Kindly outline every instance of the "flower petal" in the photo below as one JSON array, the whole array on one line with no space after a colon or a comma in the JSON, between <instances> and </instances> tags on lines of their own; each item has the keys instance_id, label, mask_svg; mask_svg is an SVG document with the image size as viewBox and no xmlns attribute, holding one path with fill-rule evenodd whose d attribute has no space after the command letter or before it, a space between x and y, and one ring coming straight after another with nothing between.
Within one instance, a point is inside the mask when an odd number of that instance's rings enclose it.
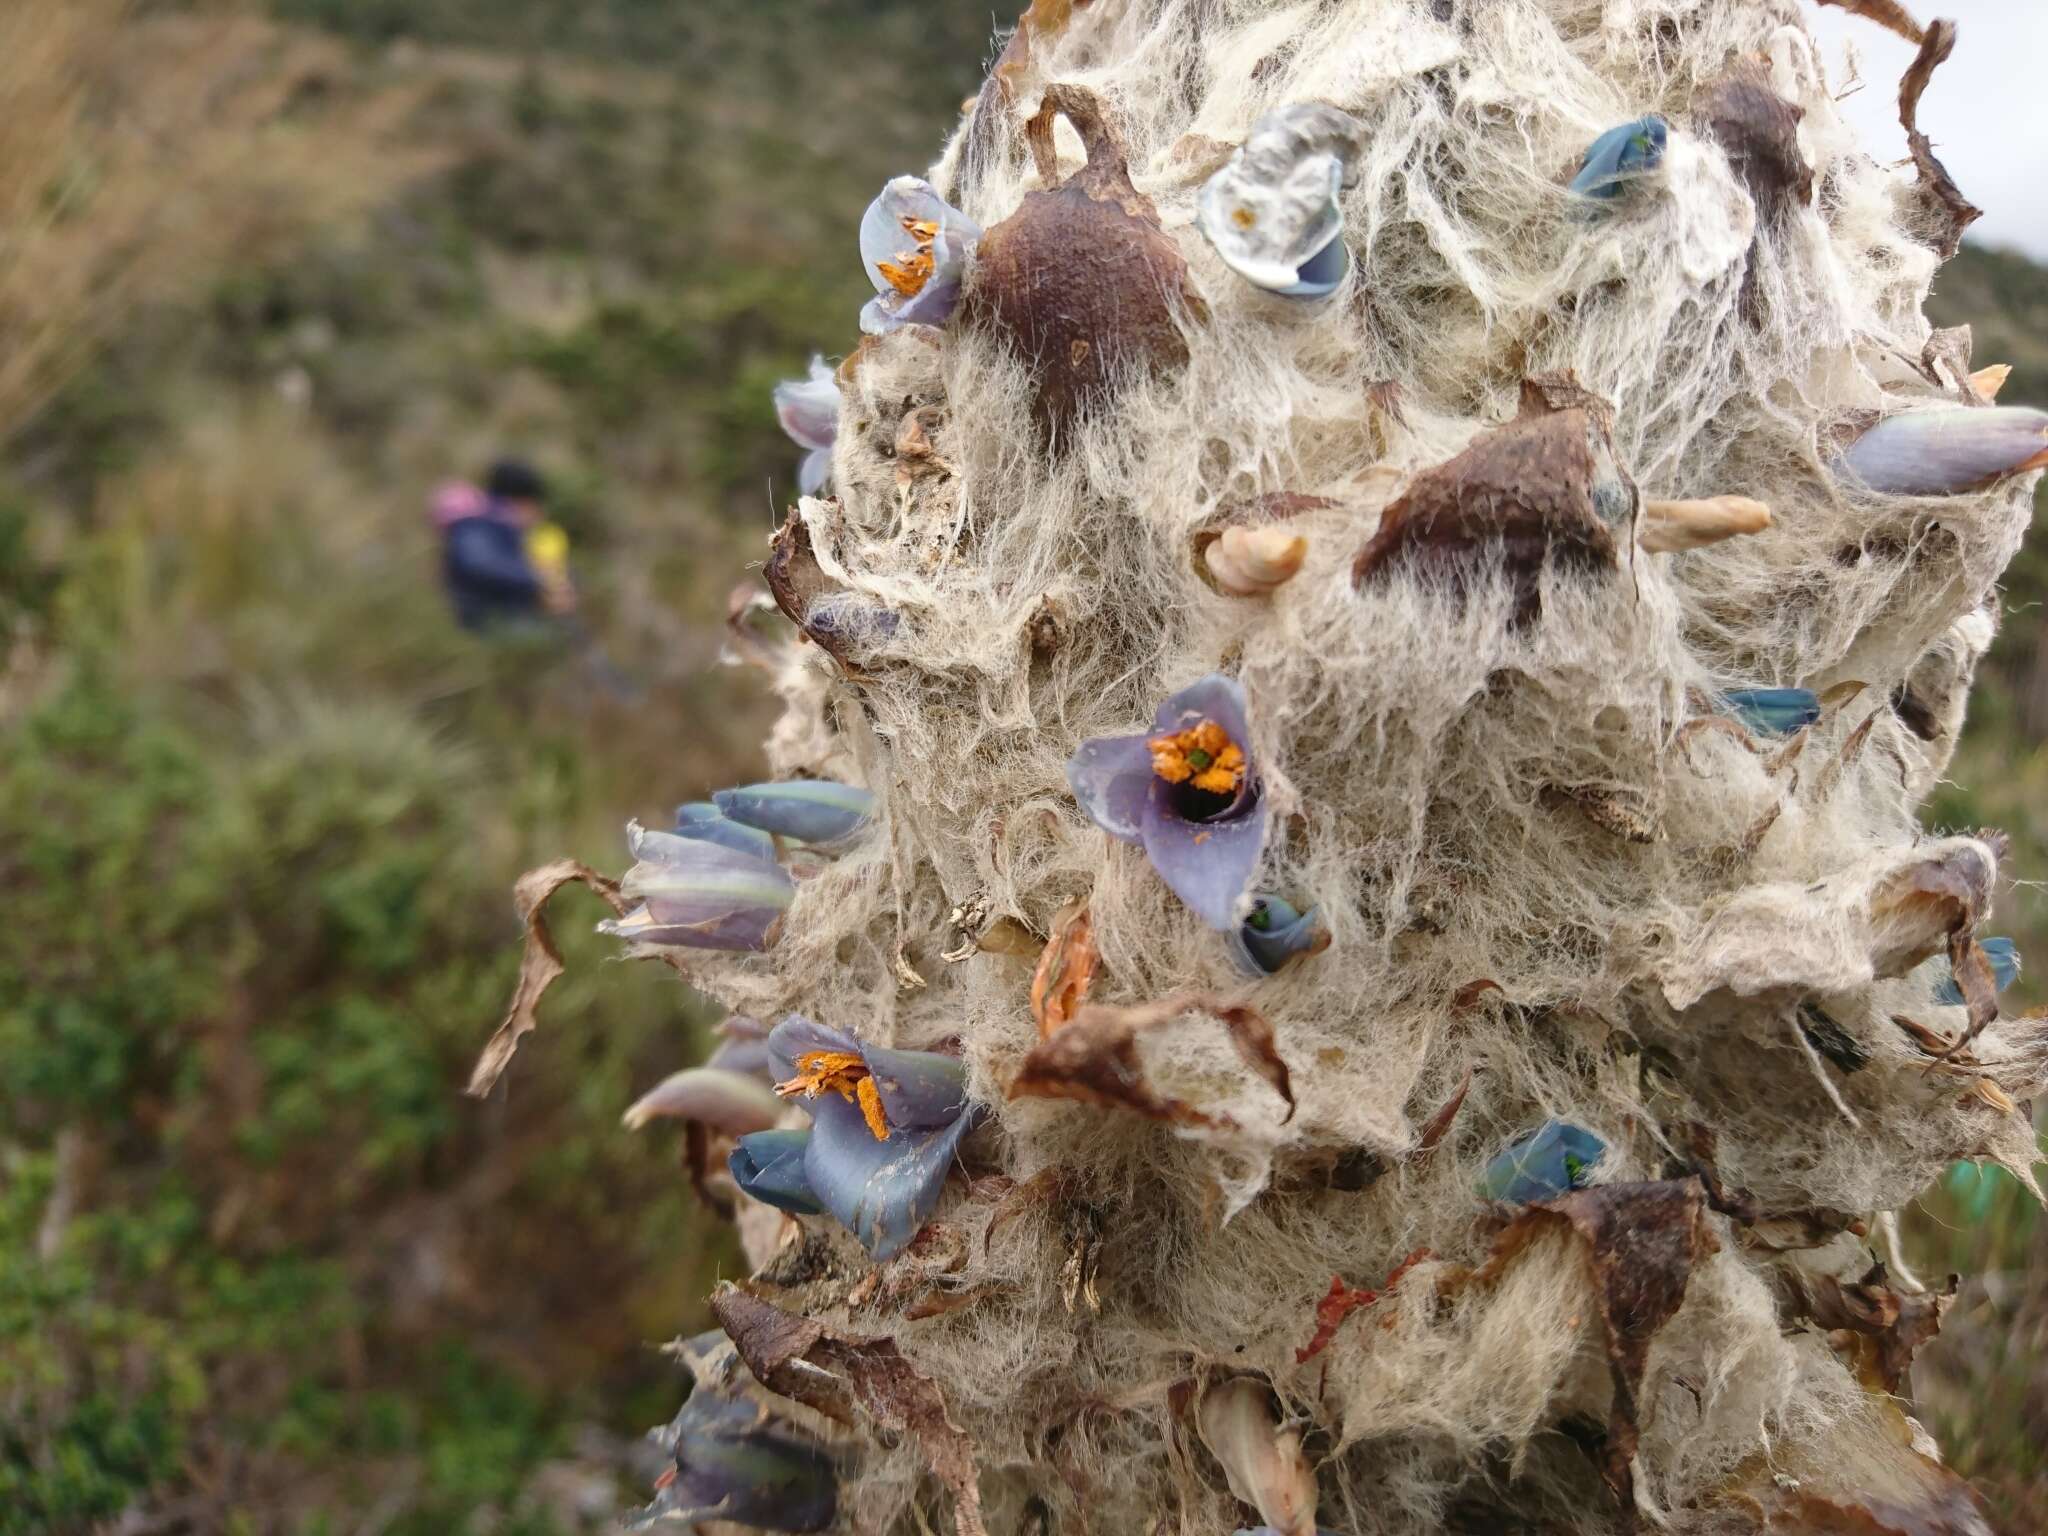
<instances>
[{"instance_id":1,"label":"flower petal","mask_svg":"<svg viewBox=\"0 0 2048 1536\"><path fill-rule=\"evenodd\" d=\"M1144 809L1155 778L1146 735L1095 738L1083 742L1068 763L1067 776L1071 788L1084 813L1102 829L1127 842L1141 842Z\"/></svg>"},{"instance_id":2,"label":"flower petal","mask_svg":"<svg viewBox=\"0 0 2048 1536\"><path fill-rule=\"evenodd\" d=\"M775 386L773 397L778 420L788 436L800 446L810 450L830 450L836 438L841 399L835 376L820 357L813 356L808 379L784 381Z\"/></svg>"},{"instance_id":3,"label":"flower petal","mask_svg":"<svg viewBox=\"0 0 2048 1536\"><path fill-rule=\"evenodd\" d=\"M889 1126L918 1130L938 1128L961 1115L967 1107L966 1068L958 1058L927 1051L911 1051L869 1046L860 1051L875 1081Z\"/></svg>"},{"instance_id":4,"label":"flower petal","mask_svg":"<svg viewBox=\"0 0 2048 1536\"><path fill-rule=\"evenodd\" d=\"M1256 122L1241 149L1203 186L1198 203L1197 225L1228 266L1256 286L1291 297L1326 297L1342 282L1350 267L1339 201L1351 160L1363 146L1364 126L1347 113L1325 104L1296 104L1269 113Z\"/></svg>"},{"instance_id":5,"label":"flower petal","mask_svg":"<svg viewBox=\"0 0 2048 1536\"><path fill-rule=\"evenodd\" d=\"M2048 466L2048 412L2024 407L1939 407L1898 413L1873 426L1833 461L1837 473L1879 493L1912 496L1943 496L1985 488L2005 478Z\"/></svg>"},{"instance_id":6,"label":"flower petal","mask_svg":"<svg viewBox=\"0 0 2048 1536\"><path fill-rule=\"evenodd\" d=\"M1651 115L1606 131L1591 144L1569 189L1572 194L1586 198L1611 199L1619 197L1633 181L1655 170L1662 162L1668 139L1668 126L1662 117Z\"/></svg>"},{"instance_id":7,"label":"flower petal","mask_svg":"<svg viewBox=\"0 0 2048 1536\"><path fill-rule=\"evenodd\" d=\"M859 229L862 261L878 297L861 312L861 330L879 335L906 323L944 325L956 306L967 259L982 235L981 227L942 200L930 184L917 177L903 176L890 180L865 212ZM906 221L932 225L929 273L915 292L904 294L881 270L884 263L900 267L916 247L916 240L905 227Z\"/></svg>"},{"instance_id":8,"label":"flower petal","mask_svg":"<svg viewBox=\"0 0 2048 1536\"><path fill-rule=\"evenodd\" d=\"M620 893L641 903L623 918L600 924L599 931L641 943L717 949L758 949L766 947L775 924L793 899L794 883L780 866L710 842L647 831L636 824L629 827L629 842L639 859L621 882Z\"/></svg>"},{"instance_id":9,"label":"flower petal","mask_svg":"<svg viewBox=\"0 0 2048 1536\"><path fill-rule=\"evenodd\" d=\"M964 1112L939 1128L894 1130L886 1140L875 1139L857 1105L831 1094L803 1102L813 1116L813 1131L803 1166L811 1189L835 1218L877 1259L890 1259L909 1245L937 1208L958 1147L978 1116Z\"/></svg>"},{"instance_id":10,"label":"flower petal","mask_svg":"<svg viewBox=\"0 0 2048 1536\"><path fill-rule=\"evenodd\" d=\"M680 1528L709 1520L784 1533L818 1533L831 1527L837 1515L837 1469L828 1451L765 1416L759 1405L730 1395L713 1380L699 1380L680 1413L660 1437L674 1457L674 1473L649 1507L632 1522L633 1528Z\"/></svg>"},{"instance_id":11,"label":"flower petal","mask_svg":"<svg viewBox=\"0 0 2048 1536\"><path fill-rule=\"evenodd\" d=\"M830 476L832 461L832 449L821 447L806 455L799 465L798 486L800 494L804 496L814 496L824 487Z\"/></svg>"},{"instance_id":12,"label":"flower petal","mask_svg":"<svg viewBox=\"0 0 2048 1536\"><path fill-rule=\"evenodd\" d=\"M1237 679L1214 672L1170 696L1159 708L1155 716L1155 734L1179 731L1207 719L1215 722L1250 756L1248 701L1243 685Z\"/></svg>"},{"instance_id":13,"label":"flower petal","mask_svg":"<svg viewBox=\"0 0 2048 1536\"><path fill-rule=\"evenodd\" d=\"M730 1015L714 1027L721 1040L706 1063L708 1067L751 1075L766 1080L771 1069L767 1041L767 1027L757 1020L745 1015Z\"/></svg>"},{"instance_id":14,"label":"flower petal","mask_svg":"<svg viewBox=\"0 0 2048 1536\"><path fill-rule=\"evenodd\" d=\"M1331 940L1314 909L1302 914L1284 899L1274 896L1255 897L1251 912L1232 934L1233 946L1241 966L1251 975L1274 975L1295 958L1326 948Z\"/></svg>"},{"instance_id":15,"label":"flower petal","mask_svg":"<svg viewBox=\"0 0 2048 1536\"><path fill-rule=\"evenodd\" d=\"M1721 696L1721 706L1748 730L1759 734L1789 735L1819 720L1822 710L1818 696L1810 690L1793 688L1731 690Z\"/></svg>"},{"instance_id":16,"label":"flower petal","mask_svg":"<svg viewBox=\"0 0 2048 1536\"><path fill-rule=\"evenodd\" d=\"M1155 778L1148 794L1142 825L1143 846L1159 875L1176 894L1210 926L1227 932L1238 926L1238 906L1258 866L1265 840L1268 816L1264 800L1252 799L1241 809L1208 822L1188 821L1171 805L1169 784Z\"/></svg>"},{"instance_id":17,"label":"flower petal","mask_svg":"<svg viewBox=\"0 0 2048 1536\"><path fill-rule=\"evenodd\" d=\"M671 1117L698 1121L727 1134L736 1136L774 1128L786 1107L760 1078L721 1068L701 1067L675 1072L633 1103L622 1118L628 1130L638 1130L655 1117Z\"/></svg>"},{"instance_id":18,"label":"flower petal","mask_svg":"<svg viewBox=\"0 0 2048 1536\"><path fill-rule=\"evenodd\" d=\"M1576 1126L1553 1119L1535 1132L1514 1141L1488 1163L1479 1188L1486 1198L1525 1204L1555 1198L1587 1185L1596 1166L1607 1150L1602 1139Z\"/></svg>"},{"instance_id":19,"label":"flower petal","mask_svg":"<svg viewBox=\"0 0 2048 1536\"><path fill-rule=\"evenodd\" d=\"M673 836L710 842L772 862L776 855L775 842L769 834L727 819L711 802L695 802L677 807Z\"/></svg>"},{"instance_id":20,"label":"flower petal","mask_svg":"<svg viewBox=\"0 0 2048 1536\"><path fill-rule=\"evenodd\" d=\"M824 1208L810 1186L805 1170L806 1153L813 1134L810 1129L771 1129L740 1136L728 1160L728 1168L741 1191L756 1200L796 1215L822 1215Z\"/></svg>"},{"instance_id":21,"label":"flower petal","mask_svg":"<svg viewBox=\"0 0 2048 1536\"><path fill-rule=\"evenodd\" d=\"M767 1043L775 1080L785 1081L798 1075L797 1057L815 1052L859 1055L874 1079L889 1126L932 1130L958 1116L967 1106L965 1065L957 1058L933 1052L898 1050L866 1044L851 1035L798 1014L787 1015L769 1035ZM800 1100L806 1109L820 1101Z\"/></svg>"},{"instance_id":22,"label":"flower petal","mask_svg":"<svg viewBox=\"0 0 2048 1536\"><path fill-rule=\"evenodd\" d=\"M732 821L799 842L826 843L837 841L859 829L874 814L874 796L868 791L836 782L819 780L793 780L718 791L712 796L720 812Z\"/></svg>"}]
</instances>

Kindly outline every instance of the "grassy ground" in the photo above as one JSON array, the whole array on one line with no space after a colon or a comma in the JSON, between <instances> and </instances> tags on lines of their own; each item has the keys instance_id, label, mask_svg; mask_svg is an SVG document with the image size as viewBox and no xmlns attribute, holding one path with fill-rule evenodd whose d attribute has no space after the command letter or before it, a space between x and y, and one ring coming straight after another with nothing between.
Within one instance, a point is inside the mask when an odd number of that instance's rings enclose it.
<instances>
[{"instance_id":1,"label":"grassy ground","mask_svg":"<svg viewBox=\"0 0 2048 1536\"><path fill-rule=\"evenodd\" d=\"M678 1380L652 1346L690 1328L729 1250L683 1192L671 1140L617 1129L632 1094L696 1055L703 1021L665 973L620 966L564 911L571 970L496 1101L477 1107L458 1092L517 963L508 889L518 870L566 852L615 867L619 824L754 771L763 702L715 659L726 588L758 555L797 458L767 411L767 389L818 349L844 350L865 291L851 231L883 177L924 163L979 72L986 8L909 0L753 0L746 6L627 0L275 0L272 24L190 3L146 4L109 29L116 0L23 0L0 24L1 93L0 208L0 766L0 1061L0 1533L562 1533L600 1526L635 1481L630 1436L671 1412ZM2017 1531L2042 1526L2043 1229L2014 1187L1958 1184L1929 1198L1915 1237L1927 1269L1985 1270L1922 1376L1923 1399L1962 1464L1995 1488ZM536 456L564 489L593 631L648 690L632 703L604 697L576 656L479 646L445 616L421 504L433 483L509 445ZM2021 571L2005 641L1938 820L2009 827L2026 870L2048 869L2033 646L2048 569ZM2048 365L2023 348L2039 272L1973 253L1943 281L1949 315L1980 320L1980 361L2016 361L2015 395L2048 398ZM2029 888L2005 909L2048 975L2048 906Z\"/></svg>"}]
</instances>

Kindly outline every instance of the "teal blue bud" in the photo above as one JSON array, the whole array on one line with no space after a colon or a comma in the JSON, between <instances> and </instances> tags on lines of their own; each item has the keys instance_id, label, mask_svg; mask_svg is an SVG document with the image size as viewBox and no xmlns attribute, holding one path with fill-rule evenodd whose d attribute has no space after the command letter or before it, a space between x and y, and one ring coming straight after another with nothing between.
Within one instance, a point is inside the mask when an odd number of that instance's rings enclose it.
<instances>
[{"instance_id":1,"label":"teal blue bud","mask_svg":"<svg viewBox=\"0 0 2048 1536\"><path fill-rule=\"evenodd\" d=\"M837 842L851 835L867 822L874 812L874 796L866 790L826 780L793 780L718 791L713 797L718 810L729 820L797 842L819 844Z\"/></svg>"}]
</instances>

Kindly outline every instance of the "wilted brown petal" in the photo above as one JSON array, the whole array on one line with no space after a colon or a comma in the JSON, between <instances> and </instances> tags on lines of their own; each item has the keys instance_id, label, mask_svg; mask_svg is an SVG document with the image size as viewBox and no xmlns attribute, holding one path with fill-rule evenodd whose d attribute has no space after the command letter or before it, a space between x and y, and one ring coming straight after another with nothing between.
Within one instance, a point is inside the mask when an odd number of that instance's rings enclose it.
<instances>
[{"instance_id":1,"label":"wilted brown petal","mask_svg":"<svg viewBox=\"0 0 2048 1536\"><path fill-rule=\"evenodd\" d=\"M1424 1157L1441 1142L1454 1122L1465 1101L1473 1082L1474 1070L1468 1065L1457 1089L1446 1103L1434 1113L1420 1133L1410 1159L1417 1160Z\"/></svg>"},{"instance_id":2,"label":"wilted brown petal","mask_svg":"<svg viewBox=\"0 0 2048 1536\"><path fill-rule=\"evenodd\" d=\"M767 1387L843 1422L848 1422L847 1404L853 1401L886 1432L910 1435L920 1446L933 1474L954 1493L958 1536L989 1536L982 1517L973 1444L951 1420L939 1387L904 1358L890 1337L860 1338L839 1334L728 1284L713 1294L710 1308L751 1372Z\"/></svg>"},{"instance_id":3,"label":"wilted brown petal","mask_svg":"<svg viewBox=\"0 0 2048 1536\"><path fill-rule=\"evenodd\" d=\"M1634 494L1615 466L1597 417L1584 406L1548 409L1544 389L1562 398L1565 385L1534 386L1537 409L1484 433L1453 460L1417 475L1384 513L1377 531L1356 556L1351 573L1356 588L1407 567L1459 578L1469 563L1498 547L1520 598L1518 617L1533 618L1538 607L1537 584L1546 560L1590 573L1614 569L1618 562L1615 531L1604 511Z\"/></svg>"},{"instance_id":4,"label":"wilted brown petal","mask_svg":"<svg viewBox=\"0 0 2048 1536\"><path fill-rule=\"evenodd\" d=\"M1811 201L1815 174L1799 148L1798 129L1804 110L1780 97L1771 86L1768 73L1758 64L1744 61L1707 91L1701 110L1709 133L1721 146L1765 217L1788 200L1802 206Z\"/></svg>"},{"instance_id":5,"label":"wilted brown petal","mask_svg":"<svg viewBox=\"0 0 2048 1536\"><path fill-rule=\"evenodd\" d=\"M1052 934L1039 959L1030 988L1031 1010L1042 1040L1063 1028L1085 1001L1099 962L1088 907L1073 903L1055 918Z\"/></svg>"},{"instance_id":6,"label":"wilted brown petal","mask_svg":"<svg viewBox=\"0 0 2048 1536\"><path fill-rule=\"evenodd\" d=\"M1308 1345L1296 1351L1296 1364L1303 1364L1327 1347L1341 1325L1352 1312L1371 1305L1383 1296L1391 1293L1410 1268L1433 1256L1427 1247L1415 1250L1397 1264L1379 1290L1349 1288L1339 1275L1333 1277L1330 1290L1316 1307L1316 1329Z\"/></svg>"},{"instance_id":7,"label":"wilted brown petal","mask_svg":"<svg viewBox=\"0 0 2048 1536\"><path fill-rule=\"evenodd\" d=\"M1586 1244L1614 1388L1603 1471L1623 1510L1633 1510L1633 1461L1638 1439L1638 1394L1652 1338L1680 1310L1694 1266L1714 1250L1715 1241L1706 1221L1706 1189L1700 1178L1598 1186L1529 1206L1502 1230L1482 1268L1446 1276L1445 1286L1486 1285L1504 1271L1538 1234L1562 1220Z\"/></svg>"},{"instance_id":8,"label":"wilted brown petal","mask_svg":"<svg viewBox=\"0 0 2048 1536\"><path fill-rule=\"evenodd\" d=\"M1949 956L1953 978L1967 1005L1968 1023L1964 1031L1944 1055L1943 1060L1954 1060L2000 1013L1997 982L1990 960L1969 928L1959 928L1949 936Z\"/></svg>"},{"instance_id":9,"label":"wilted brown petal","mask_svg":"<svg viewBox=\"0 0 2048 1536\"><path fill-rule=\"evenodd\" d=\"M1125 1108L1167 1123L1216 1129L1233 1129L1236 1123L1226 1115L1204 1111L1180 1099L1158 1093L1145 1078L1136 1037L1194 1012L1211 1014L1222 1021L1241 1057L1270 1083L1287 1103L1287 1119L1296 1109L1289 1070L1277 1051L1272 1026L1255 1008L1202 994L1183 994L1138 1007L1084 1005L1067 1025L1032 1049L1011 1084L1006 1097L1063 1098L1115 1108Z\"/></svg>"},{"instance_id":10,"label":"wilted brown petal","mask_svg":"<svg viewBox=\"0 0 2048 1536\"><path fill-rule=\"evenodd\" d=\"M1824 1331L1854 1334L1856 1360L1863 1383L1872 1391L1895 1394L1903 1387L1918 1349L1937 1336L1958 1288L1958 1278L1951 1275L1947 1288L1940 1293L1904 1294L1889 1286L1884 1266L1877 1265L1858 1282L1844 1283L1830 1276L1802 1275L1792 1269L1779 1272L1788 1322L1807 1318Z\"/></svg>"},{"instance_id":11,"label":"wilted brown petal","mask_svg":"<svg viewBox=\"0 0 2048 1536\"><path fill-rule=\"evenodd\" d=\"M576 860L564 860L527 872L514 887L515 904L527 933L517 986L508 1013L479 1058L465 1092L474 1098L487 1096L510 1061L522 1037L537 1025L536 1012L544 994L566 969L543 916L546 903L564 884L581 883L593 891L619 916L624 916L628 904L620 897L617 884Z\"/></svg>"}]
</instances>

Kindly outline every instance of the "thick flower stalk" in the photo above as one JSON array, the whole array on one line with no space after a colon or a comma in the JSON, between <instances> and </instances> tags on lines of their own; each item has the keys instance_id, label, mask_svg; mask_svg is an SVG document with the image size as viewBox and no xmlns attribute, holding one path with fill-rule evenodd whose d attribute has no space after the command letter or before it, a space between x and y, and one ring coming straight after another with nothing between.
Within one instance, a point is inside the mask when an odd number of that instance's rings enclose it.
<instances>
[{"instance_id":1,"label":"thick flower stalk","mask_svg":"<svg viewBox=\"0 0 2048 1536\"><path fill-rule=\"evenodd\" d=\"M710 1302L751 1393L833 1429L833 1531L1027 1533L1869 1532L1981 1536L1989 1527L1911 1415L1909 1366L1946 1306L1897 1262L1894 1215L1961 1160L2033 1178L2028 1101L2048 1087L2048 1026L2000 1010L2018 957L1984 928L2010 872L1996 831L1923 828L1921 809L1948 766L2048 442L2039 413L1991 404L2002 376L1920 308L1972 210L1918 131L1919 95L1955 33L1860 3L1923 42L1901 98L1915 161L1881 164L1849 134L1799 0L1037 0L935 166L891 181L843 246L878 297L819 348L844 360L805 397L807 445L833 420L829 492L791 505L733 640L783 700L761 784L693 799L670 834L640 833L624 887L565 865L623 911L611 929L735 1012L715 1060L655 1084L630 1113L645 1135L685 1125L693 1178L737 1223L754 1273ZM780 1445L760 1464L783 1491L710 1529L828 1517L815 1463ZM678 1508L704 1509L728 1463L707 1456Z\"/></svg>"}]
</instances>

